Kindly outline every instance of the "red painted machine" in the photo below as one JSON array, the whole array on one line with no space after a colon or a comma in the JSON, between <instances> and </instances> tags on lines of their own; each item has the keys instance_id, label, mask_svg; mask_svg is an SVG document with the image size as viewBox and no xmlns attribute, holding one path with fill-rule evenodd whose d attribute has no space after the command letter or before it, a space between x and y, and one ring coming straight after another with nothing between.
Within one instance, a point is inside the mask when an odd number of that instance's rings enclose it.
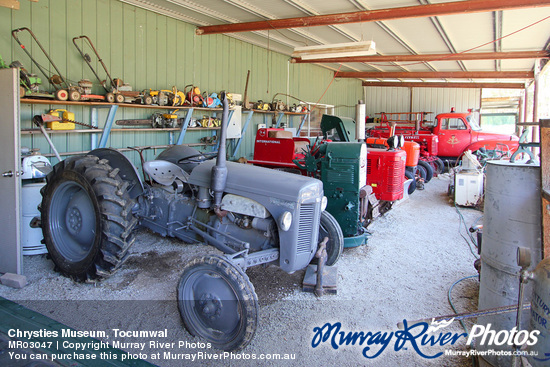
<instances>
[{"instance_id":1,"label":"red painted machine","mask_svg":"<svg viewBox=\"0 0 550 367\"><path fill-rule=\"evenodd\" d=\"M403 113L381 113L380 125L368 130L369 135L375 137L389 137L392 133L404 135L405 139L419 143L421 147L421 159L430 162L437 171L442 164L437 157L443 160L454 161L467 150L474 152L481 149L488 150L503 150L510 154L516 151L519 146L519 138L512 135L498 134L481 131L480 127L471 111L466 113L456 113L453 108L449 113L438 114L433 122L425 120L426 112Z\"/></svg>"},{"instance_id":2,"label":"red painted machine","mask_svg":"<svg viewBox=\"0 0 550 367\"><path fill-rule=\"evenodd\" d=\"M402 150L390 150L374 148L369 148L367 156L367 184L371 186L377 199L386 202L393 202L403 198L404 186L406 153Z\"/></svg>"},{"instance_id":3,"label":"red painted machine","mask_svg":"<svg viewBox=\"0 0 550 367\"><path fill-rule=\"evenodd\" d=\"M408 191L409 195L416 191L417 185L423 185L423 182L428 182L428 169L432 172L429 179L433 176L433 172L431 166L425 162L419 160L420 154L420 146L418 143L406 140L402 148L406 152L405 175L406 179L411 179L413 180L409 186ZM388 149L389 147L386 138L376 138L370 137L366 139L367 146L370 148L377 148Z\"/></svg>"},{"instance_id":4,"label":"red painted machine","mask_svg":"<svg viewBox=\"0 0 550 367\"><path fill-rule=\"evenodd\" d=\"M293 137L291 132L276 128L260 128L257 133L254 150L254 160L249 162L257 165L286 168L286 170L307 175L309 170L298 167L294 161L304 161L304 166L308 165L306 154L311 143L308 138ZM371 186L377 199L382 201L393 202L402 198L405 175L405 165L406 155L405 151L370 148L367 155L367 172L366 183Z\"/></svg>"}]
</instances>

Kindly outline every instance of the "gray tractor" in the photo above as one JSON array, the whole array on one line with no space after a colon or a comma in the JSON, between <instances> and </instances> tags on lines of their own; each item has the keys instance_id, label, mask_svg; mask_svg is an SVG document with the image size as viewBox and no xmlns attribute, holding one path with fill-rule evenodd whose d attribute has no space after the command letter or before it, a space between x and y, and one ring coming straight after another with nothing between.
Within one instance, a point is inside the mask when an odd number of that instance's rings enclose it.
<instances>
[{"instance_id":1,"label":"gray tractor","mask_svg":"<svg viewBox=\"0 0 550 367\"><path fill-rule=\"evenodd\" d=\"M84 156L74 156L58 163L47 177L47 184L42 191L41 217L45 243L57 270L63 274L79 281L97 281L107 277L121 266L134 239L134 228L140 225L164 236L171 236L190 243L204 241L221 251L224 255L210 254L196 258L183 265L183 273L177 287L179 312L190 334L203 337L216 347L227 351L242 349L251 341L258 323L258 297L245 272L248 267L271 263L290 273L305 268L312 260L322 237L335 237L336 248L328 251L341 251L341 230L328 233L318 226L326 204L321 181L315 179L248 165L225 161L225 148L228 105L224 94L222 98L224 106L218 160L210 160L215 154L203 154L190 147L174 146L161 153L155 160L144 163L143 168L149 178L142 180L136 169L123 154L113 149L97 149Z\"/></svg>"}]
</instances>

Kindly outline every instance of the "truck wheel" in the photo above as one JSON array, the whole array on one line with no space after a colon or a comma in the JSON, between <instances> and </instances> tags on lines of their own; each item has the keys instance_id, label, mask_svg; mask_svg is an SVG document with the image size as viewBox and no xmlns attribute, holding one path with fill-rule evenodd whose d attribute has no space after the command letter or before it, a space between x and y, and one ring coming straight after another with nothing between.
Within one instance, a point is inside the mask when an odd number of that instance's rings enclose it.
<instances>
[{"instance_id":1,"label":"truck wheel","mask_svg":"<svg viewBox=\"0 0 550 367\"><path fill-rule=\"evenodd\" d=\"M444 173L446 168L444 162L438 157L437 156L434 162L433 162L436 168L435 172L438 174Z\"/></svg>"},{"instance_id":2,"label":"truck wheel","mask_svg":"<svg viewBox=\"0 0 550 367\"><path fill-rule=\"evenodd\" d=\"M177 287L177 297L179 311L186 328L194 336L200 336L208 341L217 348L228 351L234 351L242 349L249 344L255 333L258 322L259 304L254 288L247 275L236 265L219 255L208 255L195 258L186 265Z\"/></svg>"},{"instance_id":3,"label":"truck wheel","mask_svg":"<svg viewBox=\"0 0 550 367\"><path fill-rule=\"evenodd\" d=\"M96 281L110 276L125 260L128 248L135 242L132 232L138 220L132 216L131 210L135 203L129 196L127 190L128 184L121 179L117 170L110 167L105 160L101 160L93 155L72 157L58 163L47 177L47 183L41 191L42 196L41 213L44 241L56 269L64 275L79 281Z\"/></svg>"},{"instance_id":4,"label":"truck wheel","mask_svg":"<svg viewBox=\"0 0 550 367\"><path fill-rule=\"evenodd\" d=\"M343 251L344 245L344 240L343 233L339 224L335 218L326 210L321 213L319 232L319 243L326 237L329 237L326 247L327 255L327 259L326 266L332 266L337 262ZM317 264L317 258L314 258L312 263Z\"/></svg>"},{"instance_id":5,"label":"truck wheel","mask_svg":"<svg viewBox=\"0 0 550 367\"><path fill-rule=\"evenodd\" d=\"M419 160L418 163L418 165L424 168L426 172L425 182L428 183L433 177L433 173L434 173L433 169L429 163L421 160Z\"/></svg>"},{"instance_id":6,"label":"truck wheel","mask_svg":"<svg viewBox=\"0 0 550 367\"><path fill-rule=\"evenodd\" d=\"M412 172L408 171L405 171L405 176L407 180L410 179L412 179L412 181L409 186L408 190L408 194L411 195L416 189L416 181L414 176Z\"/></svg>"}]
</instances>

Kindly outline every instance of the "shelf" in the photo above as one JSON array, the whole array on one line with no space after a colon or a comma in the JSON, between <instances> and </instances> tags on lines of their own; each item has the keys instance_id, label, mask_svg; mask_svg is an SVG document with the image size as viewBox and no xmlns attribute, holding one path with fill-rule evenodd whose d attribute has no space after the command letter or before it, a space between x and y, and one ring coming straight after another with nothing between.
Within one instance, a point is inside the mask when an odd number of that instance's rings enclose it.
<instances>
[{"instance_id":1,"label":"shelf","mask_svg":"<svg viewBox=\"0 0 550 367\"><path fill-rule=\"evenodd\" d=\"M91 145L92 149L99 148L105 148L111 132L159 132L161 131L170 133L170 144L181 145L188 130L203 131L208 131L219 130L219 127L202 127L188 128L193 113L197 111L206 112L223 112L223 108L213 108L182 106L178 107L170 106L161 106L147 105L123 103L119 104L113 103L86 101L61 101L49 99L41 99L21 98L19 104L42 105L87 106L91 111L91 126L98 126L98 108L108 108L109 111L102 129L85 129L63 130L47 130L47 134L54 134L89 133L91 136ZM185 114L181 127L173 128L154 128L150 127L138 128L134 127L122 128L113 128L116 113L119 107L126 108L137 108L173 110L175 109L182 110ZM20 134L30 135L42 133L39 129L23 129ZM230 108L229 113L229 122L235 110ZM179 134L175 140L173 134L179 131ZM97 134L101 134L97 143Z\"/></svg>"},{"instance_id":2,"label":"shelf","mask_svg":"<svg viewBox=\"0 0 550 367\"><path fill-rule=\"evenodd\" d=\"M138 131L145 132L160 132L162 131L167 132L180 131L181 127L176 128L119 128L111 129L111 132L134 132ZM62 130L56 130L46 129L48 134L65 133L103 133L103 129L84 129ZM28 135L41 134L40 129L21 129L21 135ZM221 127L195 127L191 128L187 128L187 131L216 130L219 130Z\"/></svg>"},{"instance_id":3,"label":"shelf","mask_svg":"<svg viewBox=\"0 0 550 367\"><path fill-rule=\"evenodd\" d=\"M297 113L299 112L279 111L273 111L269 110L269 111L253 109L243 109L242 111L243 113L248 112L260 113L269 114L278 114L280 113L286 115L298 115L303 116L309 114L309 112L303 112Z\"/></svg>"},{"instance_id":4,"label":"shelf","mask_svg":"<svg viewBox=\"0 0 550 367\"><path fill-rule=\"evenodd\" d=\"M64 105L71 106L69 105L80 106L109 107L116 105L122 107L134 108L157 109L165 109L172 110L177 109L184 110L193 109L197 111L222 111L224 110L221 108L193 107L189 106L166 106L150 105L146 105L127 103L109 103L105 102L85 101L62 101L50 99L39 98L21 98L20 101L21 104L26 103L30 104L53 105Z\"/></svg>"}]
</instances>

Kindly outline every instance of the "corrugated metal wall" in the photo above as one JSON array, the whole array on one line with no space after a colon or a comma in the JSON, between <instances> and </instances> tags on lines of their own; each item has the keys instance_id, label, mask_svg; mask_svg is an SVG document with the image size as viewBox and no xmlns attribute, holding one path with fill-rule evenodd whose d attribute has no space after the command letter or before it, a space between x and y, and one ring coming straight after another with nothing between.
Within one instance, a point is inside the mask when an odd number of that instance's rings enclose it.
<instances>
[{"instance_id":1,"label":"corrugated metal wall","mask_svg":"<svg viewBox=\"0 0 550 367\"><path fill-rule=\"evenodd\" d=\"M394 87L365 87L365 99L368 117L376 117L376 113L385 112L433 112L433 115L429 115L427 119L432 119L436 114L450 111L451 107L455 107L457 112L465 112L469 109L479 109L481 101L481 90L474 88L412 88L412 94L410 88Z\"/></svg>"},{"instance_id":2,"label":"corrugated metal wall","mask_svg":"<svg viewBox=\"0 0 550 367\"><path fill-rule=\"evenodd\" d=\"M449 112L453 106L457 112L465 112L469 109L480 109L481 97L481 89L471 88L413 88L413 100L412 102L413 112L422 111L426 111L435 113L432 117L440 113Z\"/></svg>"},{"instance_id":3,"label":"corrugated metal wall","mask_svg":"<svg viewBox=\"0 0 550 367\"><path fill-rule=\"evenodd\" d=\"M248 69L251 73L248 91L251 101L259 100L270 101L276 92L288 93L308 102L317 102L333 78L333 72L313 65L299 64L288 64L288 57L223 35L195 36L193 25L113 0L40 0L39 2L21 1L19 11L0 7L0 53L7 63L19 59L27 69L40 73L11 37L11 31L16 28L30 27L65 77L73 81L83 78L94 79L93 75L72 43L72 37L87 35L95 45L113 77L117 77L132 85L134 90L153 89L170 89L175 84L180 90L189 84L196 84L202 91L215 92L222 90L243 94ZM353 106L363 95L360 80L336 79L320 102L340 106ZM107 146L120 147L169 144L168 132L113 133ZM59 151L83 151L90 148L90 134L53 134L53 140ZM252 157L256 123L264 123L264 116L256 116L248 130L238 156ZM49 106L22 104L21 128L31 128L31 117L48 111ZM153 111L147 109L119 108L115 119L148 118ZM40 149L42 153L52 153L41 135L22 135L22 145ZM26 33L21 32L20 38L40 64L47 66L48 62ZM71 106L77 121L90 122L90 109L87 107ZM201 137L212 132L188 131L184 143L197 143ZM336 110L339 115L354 117L354 107L342 107ZM102 127L109 109L99 109L99 127ZM93 56L93 66L105 75ZM134 162L138 161L136 153L127 153ZM145 158L152 159L152 151ZM198 111L194 116L202 117ZM294 126L299 123L295 117Z\"/></svg>"}]
</instances>

